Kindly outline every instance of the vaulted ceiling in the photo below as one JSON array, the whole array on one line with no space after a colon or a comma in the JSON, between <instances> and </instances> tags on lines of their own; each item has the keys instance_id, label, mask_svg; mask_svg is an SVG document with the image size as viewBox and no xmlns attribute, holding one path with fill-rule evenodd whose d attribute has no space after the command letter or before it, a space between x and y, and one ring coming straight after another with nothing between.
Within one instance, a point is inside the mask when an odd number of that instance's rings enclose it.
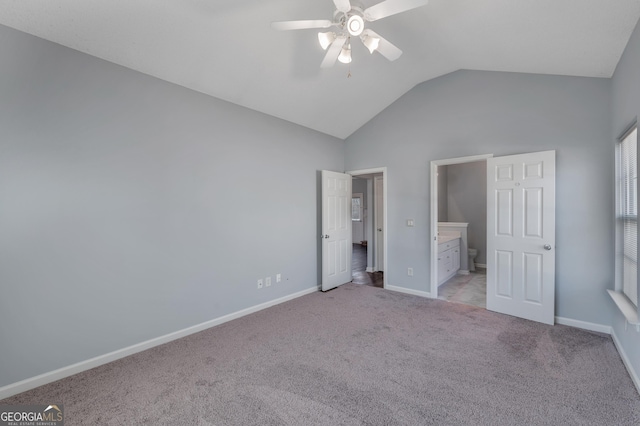
<instances>
[{"instance_id":1,"label":"vaulted ceiling","mask_svg":"<svg viewBox=\"0 0 640 426\"><path fill-rule=\"evenodd\" d=\"M597 77L611 77L640 15L640 0L432 0L425 6L370 23L369 27L400 48L404 54L391 63L378 53L371 54L360 42L352 44L352 64L337 63L329 69L319 68L325 53L318 44L317 29L277 32L270 27L272 21L307 19L331 19L335 8L331 0L6 0L0 3L0 24L8 26L167 81L344 139L417 84L459 69L485 70ZM367 8L381 0L353 0L352 4Z\"/></svg>"}]
</instances>

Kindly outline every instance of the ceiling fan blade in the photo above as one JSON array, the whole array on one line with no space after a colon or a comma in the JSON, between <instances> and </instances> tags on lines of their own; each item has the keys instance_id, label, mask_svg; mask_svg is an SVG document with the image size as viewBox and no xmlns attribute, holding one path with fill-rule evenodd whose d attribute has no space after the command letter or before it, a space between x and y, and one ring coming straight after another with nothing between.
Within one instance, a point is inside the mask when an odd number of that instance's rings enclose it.
<instances>
[{"instance_id":1,"label":"ceiling fan blade","mask_svg":"<svg viewBox=\"0 0 640 426\"><path fill-rule=\"evenodd\" d=\"M330 27L333 23L329 20L299 20L297 21L288 21L272 22L271 25L273 29L282 31L287 30L294 30L316 28L326 28Z\"/></svg>"},{"instance_id":2,"label":"ceiling fan blade","mask_svg":"<svg viewBox=\"0 0 640 426\"><path fill-rule=\"evenodd\" d=\"M385 0L364 10L364 19L370 22L413 9L427 4L429 0Z\"/></svg>"},{"instance_id":3,"label":"ceiling fan blade","mask_svg":"<svg viewBox=\"0 0 640 426\"><path fill-rule=\"evenodd\" d=\"M382 55L390 61L394 61L399 58L402 54L402 50L397 47L373 31L369 29L367 31L367 35L371 37L375 37L379 39L379 42L376 50Z\"/></svg>"},{"instance_id":4,"label":"ceiling fan blade","mask_svg":"<svg viewBox=\"0 0 640 426\"><path fill-rule=\"evenodd\" d=\"M351 5L349 0L333 0L335 5L337 9L338 10L344 13L345 13L351 10Z\"/></svg>"},{"instance_id":5,"label":"ceiling fan blade","mask_svg":"<svg viewBox=\"0 0 640 426\"><path fill-rule=\"evenodd\" d=\"M328 68L334 65L346 41L346 36L338 36L328 49L326 54L321 64L321 68Z\"/></svg>"}]
</instances>

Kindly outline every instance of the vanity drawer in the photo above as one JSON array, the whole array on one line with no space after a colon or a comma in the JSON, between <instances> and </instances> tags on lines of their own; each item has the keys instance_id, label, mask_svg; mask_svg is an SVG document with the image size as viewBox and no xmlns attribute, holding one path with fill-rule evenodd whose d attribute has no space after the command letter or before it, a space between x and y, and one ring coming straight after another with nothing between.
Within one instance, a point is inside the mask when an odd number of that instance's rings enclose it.
<instances>
[{"instance_id":1,"label":"vanity drawer","mask_svg":"<svg viewBox=\"0 0 640 426\"><path fill-rule=\"evenodd\" d=\"M441 253L452 248L461 246L460 245L460 240L461 239L457 238L455 239L438 245L438 253Z\"/></svg>"}]
</instances>

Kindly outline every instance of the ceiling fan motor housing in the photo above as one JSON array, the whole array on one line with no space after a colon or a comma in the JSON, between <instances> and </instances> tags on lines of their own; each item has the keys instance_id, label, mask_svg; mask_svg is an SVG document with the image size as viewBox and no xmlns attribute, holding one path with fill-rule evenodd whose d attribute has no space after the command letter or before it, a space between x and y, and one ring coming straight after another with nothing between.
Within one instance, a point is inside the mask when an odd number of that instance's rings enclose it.
<instances>
[{"instance_id":1,"label":"ceiling fan motor housing","mask_svg":"<svg viewBox=\"0 0 640 426\"><path fill-rule=\"evenodd\" d=\"M352 36L359 36L364 29L364 21L362 17L357 15L352 15L347 22L347 29Z\"/></svg>"},{"instance_id":2,"label":"ceiling fan motor housing","mask_svg":"<svg viewBox=\"0 0 640 426\"><path fill-rule=\"evenodd\" d=\"M336 10L334 14L334 20L336 25L349 32L350 36L359 36L363 31L365 22L363 9L357 6L352 6L348 12L341 12L340 10Z\"/></svg>"}]
</instances>

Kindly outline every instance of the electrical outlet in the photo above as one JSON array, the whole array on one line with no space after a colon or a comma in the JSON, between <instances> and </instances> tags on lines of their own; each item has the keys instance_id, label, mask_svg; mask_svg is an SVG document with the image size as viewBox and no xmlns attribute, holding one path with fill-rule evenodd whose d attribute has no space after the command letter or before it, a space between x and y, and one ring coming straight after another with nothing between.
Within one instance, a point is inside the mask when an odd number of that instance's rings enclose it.
<instances>
[{"instance_id":1,"label":"electrical outlet","mask_svg":"<svg viewBox=\"0 0 640 426\"><path fill-rule=\"evenodd\" d=\"M262 279L258 279L257 282L257 287L258 289L262 289L263 287L263 281Z\"/></svg>"},{"instance_id":2,"label":"electrical outlet","mask_svg":"<svg viewBox=\"0 0 640 426\"><path fill-rule=\"evenodd\" d=\"M267 287L271 286L271 277L269 276L270 277L266 277L265 282L265 286Z\"/></svg>"},{"instance_id":3,"label":"electrical outlet","mask_svg":"<svg viewBox=\"0 0 640 426\"><path fill-rule=\"evenodd\" d=\"M413 268L408 268L407 273L408 276L412 276L414 275L413 270Z\"/></svg>"},{"instance_id":4,"label":"electrical outlet","mask_svg":"<svg viewBox=\"0 0 640 426\"><path fill-rule=\"evenodd\" d=\"M281 281L281 274L277 274L276 277L276 283L282 282Z\"/></svg>"}]
</instances>

